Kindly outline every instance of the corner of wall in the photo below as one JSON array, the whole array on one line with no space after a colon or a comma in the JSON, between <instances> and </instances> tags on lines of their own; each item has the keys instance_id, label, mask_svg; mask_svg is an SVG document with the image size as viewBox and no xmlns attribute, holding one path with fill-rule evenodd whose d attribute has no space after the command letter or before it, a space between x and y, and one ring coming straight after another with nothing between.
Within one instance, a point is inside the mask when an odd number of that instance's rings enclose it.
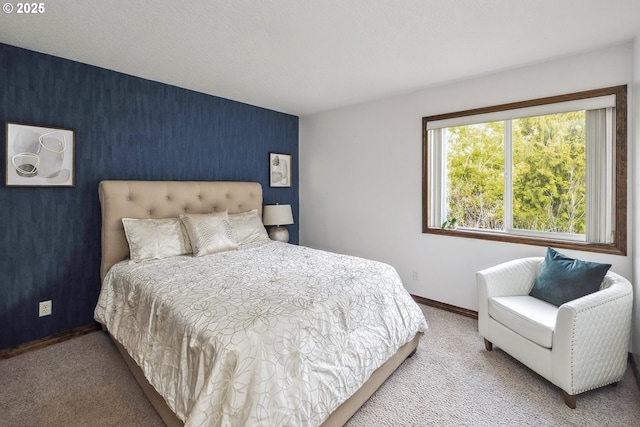
<instances>
[{"instance_id":1,"label":"corner of wall","mask_svg":"<svg viewBox=\"0 0 640 427\"><path fill-rule=\"evenodd\" d=\"M631 213L630 214L632 249L631 255L632 259L632 282L634 286L634 304L632 318L632 332L631 349L635 364L636 379L639 378L637 366L640 359L640 254L633 249L640 247L640 235L637 230L640 223L640 201L635 195L635 190L639 185L638 180L640 175L635 172L640 164L640 151L636 148L640 142L640 95L640 48L640 29L633 42L633 80L628 94L629 106L629 142L628 146L629 154L632 164L628 171L630 175L628 193L631 199L629 204Z\"/></svg>"}]
</instances>

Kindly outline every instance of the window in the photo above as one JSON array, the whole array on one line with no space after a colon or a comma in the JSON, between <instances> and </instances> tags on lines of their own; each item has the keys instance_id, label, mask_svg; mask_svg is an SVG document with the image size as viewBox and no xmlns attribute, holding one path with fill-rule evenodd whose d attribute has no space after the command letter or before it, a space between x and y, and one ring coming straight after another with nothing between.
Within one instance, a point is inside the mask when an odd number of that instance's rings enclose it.
<instances>
[{"instance_id":1,"label":"window","mask_svg":"<svg viewBox=\"0 0 640 427\"><path fill-rule=\"evenodd\" d=\"M423 118L423 232L575 249L626 255L626 133L626 86L614 87Z\"/></svg>"}]
</instances>

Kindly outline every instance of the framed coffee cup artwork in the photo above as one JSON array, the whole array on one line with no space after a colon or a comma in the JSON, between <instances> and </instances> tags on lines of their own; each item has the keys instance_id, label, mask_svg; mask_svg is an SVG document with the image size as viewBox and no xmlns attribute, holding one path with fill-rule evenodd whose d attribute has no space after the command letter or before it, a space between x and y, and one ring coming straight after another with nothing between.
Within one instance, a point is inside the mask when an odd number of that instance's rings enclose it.
<instances>
[{"instance_id":1,"label":"framed coffee cup artwork","mask_svg":"<svg viewBox=\"0 0 640 427\"><path fill-rule=\"evenodd\" d=\"M74 129L45 127L15 123L6 123L6 187L73 187L75 183L74 165L75 149L75 133Z\"/></svg>"}]
</instances>

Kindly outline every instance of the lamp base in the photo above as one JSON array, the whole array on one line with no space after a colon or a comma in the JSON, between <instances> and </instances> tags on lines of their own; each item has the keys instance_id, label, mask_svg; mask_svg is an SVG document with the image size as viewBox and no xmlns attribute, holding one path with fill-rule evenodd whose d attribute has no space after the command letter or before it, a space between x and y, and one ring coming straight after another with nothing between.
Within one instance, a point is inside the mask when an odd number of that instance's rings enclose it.
<instances>
[{"instance_id":1,"label":"lamp base","mask_svg":"<svg viewBox=\"0 0 640 427\"><path fill-rule=\"evenodd\" d=\"M281 242L288 243L289 239L289 233L286 227L280 226L274 226L269 229L268 234L270 238L270 239Z\"/></svg>"}]
</instances>

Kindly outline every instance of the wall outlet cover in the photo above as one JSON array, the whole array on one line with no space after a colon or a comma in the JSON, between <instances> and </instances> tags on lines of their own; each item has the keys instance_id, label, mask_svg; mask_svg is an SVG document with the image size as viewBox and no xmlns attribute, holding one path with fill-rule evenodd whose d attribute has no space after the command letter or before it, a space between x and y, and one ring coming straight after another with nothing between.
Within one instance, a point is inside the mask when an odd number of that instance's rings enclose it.
<instances>
[{"instance_id":1,"label":"wall outlet cover","mask_svg":"<svg viewBox=\"0 0 640 427\"><path fill-rule=\"evenodd\" d=\"M39 303L39 317L41 317L48 316L52 314L52 300L47 300L49 301L43 301Z\"/></svg>"}]
</instances>

